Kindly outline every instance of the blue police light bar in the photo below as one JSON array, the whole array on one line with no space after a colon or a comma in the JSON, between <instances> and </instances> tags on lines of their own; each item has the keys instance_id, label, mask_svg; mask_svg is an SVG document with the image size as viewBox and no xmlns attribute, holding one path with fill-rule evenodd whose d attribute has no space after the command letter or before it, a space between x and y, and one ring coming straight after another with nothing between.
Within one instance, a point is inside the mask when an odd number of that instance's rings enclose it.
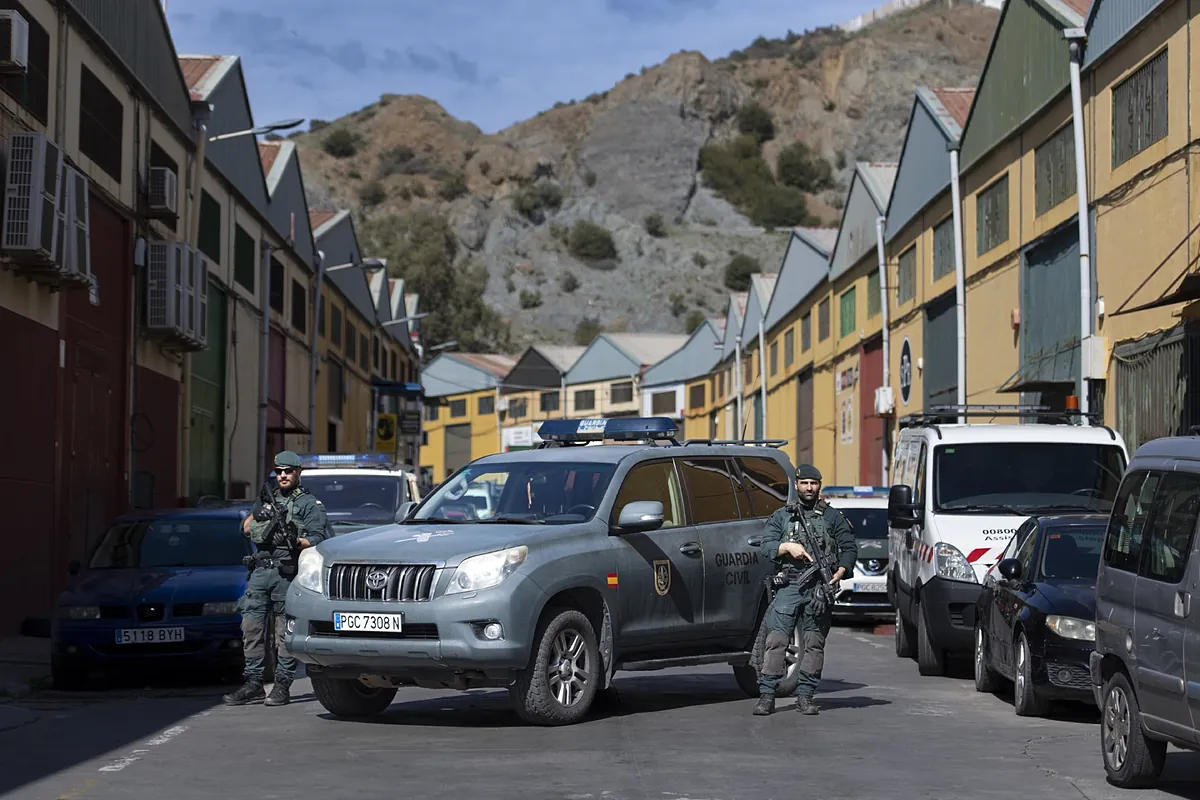
<instances>
[{"instance_id":1,"label":"blue police light bar","mask_svg":"<svg viewBox=\"0 0 1200 800\"><path fill-rule=\"evenodd\" d=\"M394 463L391 456L381 453L360 453L356 454L305 454L300 456L302 469L341 468L391 468Z\"/></svg>"},{"instance_id":2,"label":"blue police light bar","mask_svg":"<svg viewBox=\"0 0 1200 800\"><path fill-rule=\"evenodd\" d=\"M822 488L822 495L826 497L857 498L884 497L890 496L888 487L854 485L856 486L831 486Z\"/></svg>"},{"instance_id":3,"label":"blue police light bar","mask_svg":"<svg viewBox=\"0 0 1200 800\"><path fill-rule=\"evenodd\" d=\"M657 440L673 440L679 429L673 419L662 417L626 417L609 419L562 419L548 420L542 423L537 433L542 440L556 442L572 442L612 440L616 441Z\"/></svg>"}]
</instances>

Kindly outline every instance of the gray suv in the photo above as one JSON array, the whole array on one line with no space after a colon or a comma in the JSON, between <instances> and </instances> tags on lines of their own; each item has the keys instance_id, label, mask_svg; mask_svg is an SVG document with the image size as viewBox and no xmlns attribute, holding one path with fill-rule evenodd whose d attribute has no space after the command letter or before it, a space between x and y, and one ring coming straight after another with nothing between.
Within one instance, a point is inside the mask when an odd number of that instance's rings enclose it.
<instances>
[{"instance_id":1,"label":"gray suv","mask_svg":"<svg viewBox=\"0 0 1200 800\"><path fill-rule=\"evenodd\" d=\"M1200 750L1200 620L1190 615L1190 601L1200 581L1200 561L1195 533L1200 516L1200 437L1172 437L1149 441L1135 453L1121 482L1106 532L1096 584L1095 648L1090 661L1093 689L1098 706L1102 709L1101 750L1109 782L1126 789L1155 786L1163 768L1168 742L1189 750Z\"/></svg>"},{"instance_id":2,"label":"gray suv","mask_svg":"<svg viewBox=\"0 0 1200 800\"><path fill-rule=\"evenodd\" d=\"M617 670L654 670L676 666L729 663L742 690L755 697L763 636L759 628L768 601L772 564L758 555L766 518L790 500L792 465L776 447L705 441L677 442L675 422L661 417L603 420L556 420L543 423L539 449L484 456L456 472L399 523L342 535L303 552L286 602L286 646L305 665L320 704L336 716L365 717L383 712L403 685L463 689L507 687L518 714L529 723L559 725L580 721ZM483 490L496 500L482 517L471 496ZM797 665L793 646L783 692L793 689Z\"/></svg>"}]
</instances>

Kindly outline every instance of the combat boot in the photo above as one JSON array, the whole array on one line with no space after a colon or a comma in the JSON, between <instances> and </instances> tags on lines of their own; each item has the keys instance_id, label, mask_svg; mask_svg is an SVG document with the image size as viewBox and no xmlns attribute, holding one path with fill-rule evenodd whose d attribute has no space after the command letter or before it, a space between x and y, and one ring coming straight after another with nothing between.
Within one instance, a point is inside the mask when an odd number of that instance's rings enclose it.
<instances>
[{"instance_id":1,"label":"combat boot","mask_svg":"<svg viewBox=\"0 0 1200 800\"><path fill-rule=\"evenodd\" d=\"M756 705L753 710L753 715L764 716L772 714L775 708L775 695L772 693L762 693Z\"/></svg>"},{"instance_id":2,"label":"combat boot","mask_svg":"<svg viewBox=\"0 0 1200 800\"><path fill-rule=\"evenodd\" d=\"M265 706L281 706L290 703L290 682L286 681L276 681L270 694L266 699L264 703Z\"/></svg>"},{"instance_id":3,"label":"combat boot","mask_svg":"<svg viewBox=\"0 0 1200 800\"><path fill-rule=\"evenodd\" d=\"M223 700L226 705L236 706L260 702L264 700L265 694L261 680L249 679L237 690L232 693L224 695Z\"/></svg>"},{"instance_id":4,"label":"combat boot","mask_svg":"<svg viewBox=\"0 0 1200 800\"><path fill-rule=\"evenodd\" d=\"M796 700L795 708L798 713L806 715L818 715L819 711L813 699L806 697L801 697Z\"/></svg>"}]
</instances>

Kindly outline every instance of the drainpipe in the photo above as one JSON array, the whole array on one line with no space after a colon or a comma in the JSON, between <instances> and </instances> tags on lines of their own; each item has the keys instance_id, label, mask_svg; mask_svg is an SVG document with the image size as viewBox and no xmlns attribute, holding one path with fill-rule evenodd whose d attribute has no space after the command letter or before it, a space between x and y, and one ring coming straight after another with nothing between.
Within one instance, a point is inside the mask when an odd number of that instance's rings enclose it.
<instances>
[{"instance_id":1,"label":"drainpipe","mask_svg":"<svg viewBox=\"0 0 1200 800\"><path fill-rule=\"evenodd\" d=\"M313 316L310 343L311 360L310 367L310 397L308 418L310 431L308 448L310 452L316 453L315 439L316 421L316 404L317 380L319 368L320 356L318 350L319 325L321 310L322 292L325 269L324 254L319 250L316 255L317 265L317 272L316 289L312 304Z\"/></svg>"},{"instance_id":2,"label":"drainpipe","mask_svg":"<svg viewBox=\"0 0 1200 800\"><path fill-rule=\"evenodd\" d=\"M765 343L764 326L761 316L758 325L758 331L760 358L760 384L761 406L762 438L767 439L767 377Z\"/></svg>"},{"instance_id":3,"label":"drainpipe","mask_svg":"<svg viewBox=\"0 0 1200 800\"><path fill-rule=\"evenodd\" d=\"M1091 296L1090 234L1088 212L1088 196L1081 88L1081 65L1086 34L1084 29L1077 28L1064 31L1064 37L1070 42L1070 83L1071 87L1078 211L1079 248L1080 312L1080 375L1078 385L1078 408L1081 413L1080 424L1086 427L1089 423L1086 415L1089 411L1088 382L1091 371L1093 308Z\"/></svg>"},{"instance_id":4,"label":"drainpipe","mask_svg":"<svg viewBox=\"0 0 1200 800\"><path fill-rule=\"evenodd\" d=\"M269 355L270 315L270 291L271 287L270 264L271 249L269 241L263 239L260 244L263 266L262 320L260 333L259 374L260 378L259 391L258 426L258 470L266 471L268 402L270 372Z\"/></svg>"},{"instance_id":5,"label":"drainpipe","mask_svg":"<svg viewBox=\"0 0 1200 800\"><path fill-rule=\"evenodd\" d=\"M957 360L956 378L957 386L957 404L961 407L966 405L966 350L965 327L965 272L962 235L961 208L961 197L959 173L959 142L949 144L950 162L955 257L956 300ZM965 416L960 414L958 418L958 424L965 424Z\"/></svg>"},{"instance_id":6,"label":"drainpipe","mask_svg":"<svg viewBox=\"0 0 1200 800\"><path fill-rule=\"evenodd\" d=\"M735 366L736 408L737 416L736 429L732 438L739 441L743 439L743 422L742 418L743 410L743 384L741 358L741 348L742 338L740 332L735 339Z\"/></svg>"},{"instance_id":7,"label":"drainpipe","mask_svg":"<svg viewBox=\"0 0 1200 800\"><path fill-rule=\"evenodd\" d=\"M567 419L567 394L565 378L565 372L560 378L560 397L562 418Z\"/></svg>"},{"instance_id":8,"label":"drainpipe","mask_svg":"<svg viewBox=\"0 0 1200 800\"><path fill-rule=\"evenodd\" d=\"M203 179L208 133L207 123L212 111L212 104L204 104L196 122L196 152L192 167L192 200L187 231L187 244L194 251L199 251L198 240ZM191 352L184 352L181 373L182 408L180 430L180 496L190 496L190 472ZM207 272L198 279L208 281Z\"/></svg>"},{"instance_id":9,"label":"drainpipe","mask_svg":"<svg viewBox=\"0 0 1200 800\"><path fill-rule=\"evenodd\" d=\"M890 343L888 286L884 240L886 224L886 216L878 216L876 220L876 239L878 261L882 336L882 376L881 385L890 388ZM882 485L887 485L888 468L888 436L883 436L882 465L883 470Z\"/></svg>"}]
</instances>

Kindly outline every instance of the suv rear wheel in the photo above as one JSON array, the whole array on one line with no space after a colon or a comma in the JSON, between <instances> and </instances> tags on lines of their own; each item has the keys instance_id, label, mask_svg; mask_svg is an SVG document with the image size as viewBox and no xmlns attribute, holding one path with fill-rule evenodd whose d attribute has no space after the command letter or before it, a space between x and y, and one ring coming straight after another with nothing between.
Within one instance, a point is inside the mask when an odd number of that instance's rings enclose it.
<instances>
[{"instance_id":1,"label":"suv rear wheel","mask_svg":"<svg viewBox=\"0 0 1200 800\"><path fill-rule=\"evenodd\" d=\"M526 722L543 725L566 725L581 721L590 709L601 680L599 651L594 629L585 615L575 609L549 609L540 627L530 665L519 673L515 682L510 688L510 697L519 716Z\"/></svg>"},{"instance_id":2,"label":"suv rear wheel","mask_svg":"<svg viewBox=\"0 0 1200 800\"><path fill-rule=\"evenodd\" d=\"M1156 785L1165 762L1166 742L1148 739L1144 735L1137 698L1125 674L1118 671L1106 682L1103 699L1101 733L1102 754L1108 781L1119 788L1150 788Z\"/></svg>"},{"instance_id":3,"label":"suv rear wheel","mask_svg":"<svg viewBox=\"0 0 1200 800\"><path fill-rule=\"evenodd\" d=\"M397 688L376 688L367 686L357 679L337 679L312 674L311 680L315 696L322 706L333 715L343 717L369 717L378 715L388 708L397 693Z\"/></svg>"}]
</instances>

